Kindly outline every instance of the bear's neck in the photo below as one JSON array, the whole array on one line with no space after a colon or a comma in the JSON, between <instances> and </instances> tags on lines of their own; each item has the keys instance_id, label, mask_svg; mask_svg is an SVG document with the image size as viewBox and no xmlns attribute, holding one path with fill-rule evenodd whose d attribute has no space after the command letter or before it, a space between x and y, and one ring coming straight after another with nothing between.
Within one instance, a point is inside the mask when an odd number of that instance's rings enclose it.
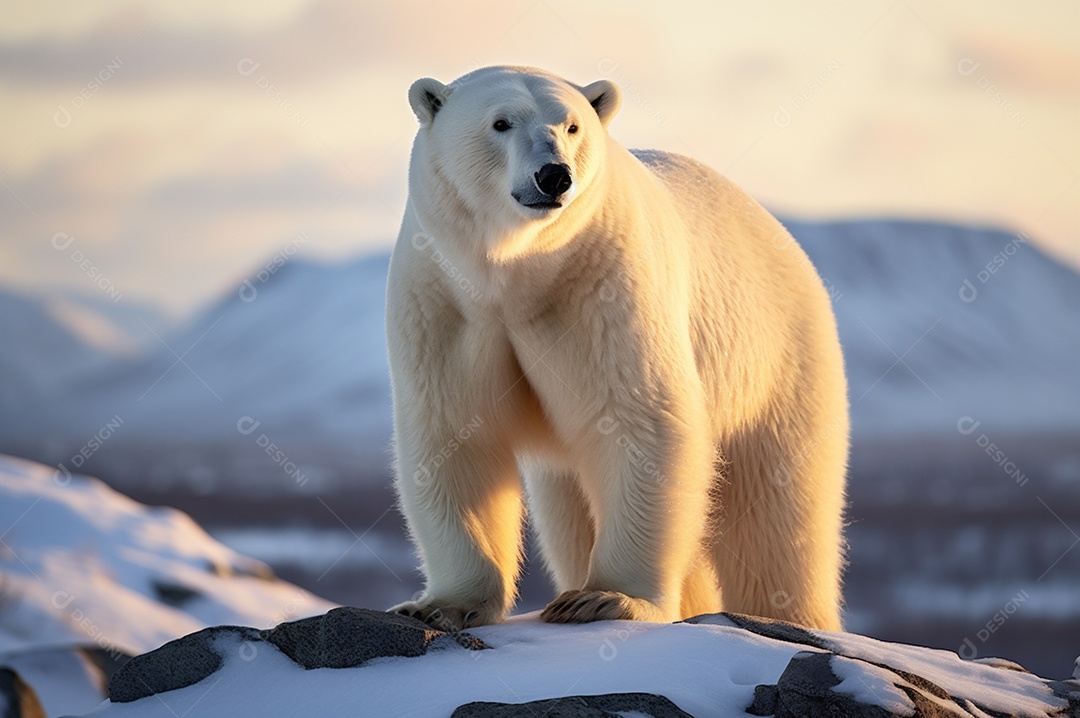
<instances>
[{"instance_id":1,"label":"bear's neck","mask_svg":"<svg viewBox=\"0 0 1080 718\"><path fill-rule=\"evenodd\" d=\"M459 197L452 208L429 207L444 218L457 217L456 222L445 224L434 241L461 278L453 291L460 296L460 308L467 312L475 310L504 312L511 305L525 314L541 310L562 293L587 291L594 284L598 287L609 278L625 244L620 238L645 236L637 225L649 220L636 210L641 206L635 199L634 183L626 180L625 174L646 170L621 147L615 146L605 160L612 166L600 168L596 179L571 202L556 220L546 225L529 224L492 233L491 227L498 223L467 211Z\"/></svg>"}]
</instances>

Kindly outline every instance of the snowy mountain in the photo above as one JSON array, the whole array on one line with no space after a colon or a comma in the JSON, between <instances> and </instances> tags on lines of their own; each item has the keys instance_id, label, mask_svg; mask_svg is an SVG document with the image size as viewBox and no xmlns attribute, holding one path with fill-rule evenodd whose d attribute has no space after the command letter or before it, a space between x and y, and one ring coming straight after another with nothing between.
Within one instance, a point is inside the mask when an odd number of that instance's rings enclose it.
<instances>
[{"instance_id":1,"label":"snowy mountain","mask_svg":"<svg viewBox=\"0 0 1080 718\"><path fill-rule=\"evenodd\" d=\"M8 407L14 417L16 409L34 412L33 403L53 399L73 376L102 368L113 355L100 347L83 341L68 329L44 301L0 291L0 330L7 339L0 353L0 407Z\"/></svg>"},{"instance_id":2,"label":"snowy mountain","mask_svg":"<svg viewBox=\"0 0 1080 718\"><path fill-rule=\"evenodd\" d=\"M118 301L105 294L89 293L63 288L56 292L40 292L53 317L69 330L87 342L105 349L110 355L132 358L159 348L158 337L168 335L177 329L179 320L151 303L124 298Z\"/></svg>"},{"instance_id":3,"label":"snowy mountain","mask_svg":"<svg viewBox=\"0 0 1080 718\"><path fill-rule=\"evenodd\" d=\"M789 226L810 255L832 295L845 348L855 437L957 436L957 422L965 416L999 432L1080 430L1080 373L1074 370L1080 351L1080 276L1041 253L1022 236L995 230L932 223L868 220L824 223L791 222ZM116 359L77 382L66 382L62 397L41 390L95 359L48 343L56 325L26 321L14 329L28 340L0 346L0 363L10 368L6 382L41 400L24 402L0 434L0 447L36 456L26 445L50 438L78 446L115 416L123 418L122 441L159 441L182 445L244 441L236 423L247 416L269 436L314 439L381 455L389 438L390 405L383 322L386 255L331 266L292 260L273 275L251 279L137 360Z\"/></svg>"},{"instance_id":4,"label":"snowy mountain","mask_svg":"<svg viewBox=\"0 0 1080 718\"><path fill-rule=\"evenodd\" d=\"M389 415L389 382L386 369L383 313L387 257L378 257L341 265L318 265L294 260L262 283L246 283L195 318L185 328L162 339L151 353L132 361L117 361L71 390L67 396L28 419L24 426L87 437L114 415L123 417L127 437L227 442L238 437L237 421L244 416L264 423L264 431L295 436L332 436L341 439L385 434Z\"/></svg>"},{"instance_id":5,"label":"snowy mountain","mask_svg":"<svg viewBox=\"0 0 1080 718\"><path fill-rule=\"evenodd\" d=\"M164 315L149 306L130 302L118 303L74 292L58 292L45 297L26 296L0 290L0 335L8 339L0 349L0 423L9 437L23 432L40 433L48 424L48 412L42 410L53 403L64 404L73 386L83 386L95 376L150 349L148 339L153 339L152 326L159 332L172 325Z\"/></svg>"},{"instance_id":6,"label":"snowy mountain","mask_svg":"<svg viewBox=\"0 0 1080 718\"><path fill-rule=\"evenodd\" d=\"M167 641L211 625L231 622L268 628L286 619L324 612L334 605L275 577L265 564L241 555L212 539L188 516L174 509L147 507L119 494L97 479L61 473L40 464L0 455L0 667L15 668L46 702L65 690L49 715L90 709L102 698L93 694L94 674ZM77 669L81 690L70 685Z\"/></svg>"},{"instance_id":7,"label":"snowy mountain","mask_svg":"<svg viewBox=\"0 0 1080 718\"><path fill-rule=\"evenodd\" d=\"M921 435L956 435L958 420L966 416L983 423L985 431L1033 433L1056 430L1080 431L1080 373L1075 370L1080 351L1080 275L1031 246L1026 236L997 230L934 223L869 220L834 223L788 222L788 226L813 260L831 293L845 353L855 436Z\"/></svg>"}]
</instances>

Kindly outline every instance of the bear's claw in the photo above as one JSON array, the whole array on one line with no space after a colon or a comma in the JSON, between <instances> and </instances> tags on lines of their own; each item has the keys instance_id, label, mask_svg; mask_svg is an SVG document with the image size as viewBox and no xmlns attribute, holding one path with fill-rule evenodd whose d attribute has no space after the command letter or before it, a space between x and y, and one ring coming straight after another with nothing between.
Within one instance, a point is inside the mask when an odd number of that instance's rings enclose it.
<instances>
[{"instance_id":1,"label":"bear's claw","mask_svg":"<svg viewBox=\"0 0 1080 718\"><path fill-rule=\"evenodd\" d=\"M389 608L389 611L417 619L434 628L447 632L455 632L468 628L497 622L497 617L485 617L484 612L478 609L437 604L437 602L408 601Z\"/></svg>"},{"instance_id":2,"label":"bear's claw","mask_svg":"<svg viewBox=\"0 0 1080 718\"><path fill-rule=\"evenodd\" d=\"M630 597L617 591L587 590L567 590L550 603L541 613L541 620L554 623L583 623L601 620L619 620L664 621L661 613L655 605L648 601Z\"/></svg>"}]
</instances>

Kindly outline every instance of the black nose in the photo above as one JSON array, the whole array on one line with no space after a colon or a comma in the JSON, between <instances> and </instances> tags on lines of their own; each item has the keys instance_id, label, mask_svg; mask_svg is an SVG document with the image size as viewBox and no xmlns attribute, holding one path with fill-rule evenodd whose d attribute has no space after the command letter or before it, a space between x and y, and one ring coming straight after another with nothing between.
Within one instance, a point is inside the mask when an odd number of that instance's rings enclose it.
<instances>
[{"instance_id":1,"label":"black nose","mask_svg":"<svg viewBox=\"0 0 1080 718\"><path fill-rule=\"evenodd\" d=\"M535 175L535 181L540 191L551 198L556 199L565 193L573 184L568 165L550 163L544 165Z\"/></svg>"}]
</instances>

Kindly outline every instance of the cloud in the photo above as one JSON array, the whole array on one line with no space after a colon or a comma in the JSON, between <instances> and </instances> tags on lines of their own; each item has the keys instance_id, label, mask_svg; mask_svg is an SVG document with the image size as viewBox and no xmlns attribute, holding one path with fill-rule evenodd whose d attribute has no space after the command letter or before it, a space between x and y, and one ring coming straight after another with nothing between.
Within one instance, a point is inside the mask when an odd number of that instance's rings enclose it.
<instances>
[{"instance_id":1,"label":"cloud","mask_svg":"<svg viewBox=\"0 0 1080 718\"><path fill-rule=\"evenodd\" d=\"M979 63L978 72L1006 91L1053 95L1063 95L1073 100L1080 91L1080 53L1070 49L1039 42L1035 39L985 32L979 33L963 33L955 43L955 55Z\"/></svg>"},{"instance_id":2,"label":"cloud","mask_svg":"<svg viewBox=\"0 0 1080 718\"><path fill-rule=\"evenodd\" d=\"M133 87L172 82L211 84L222 83L236 76L238 61L247 58L259 63L272 78L321 80L354 70L358 66L385 65L420 65L434 56L448 66L460 66L507 39L498 32L493 37L490 31L515 17L505 5L484 0L461 4L436 5L419 2L378 3L343 0L322 0L311 3L289 24L244 29L231 25L169 22L142 7L123 7L76 37L37 37L0 44L0 79L16 84L77 86L90 81L111 63L123 63L113 81L117 86Z\"/></svg>"},{"instance_id":3,"label":"cloud","mask_svg":"<svg viewBox=\"0 0 1080 718\"><path fill-rule=\"evenodd\" d=\"M363 18L364 3L352 3L350 13L336 13L318 3L291 26L249 31L205 25L183 26L161 22L154 14L138 7L124 7L82 35L72 38L36 38L0 46L0 78L21 85L80 85L90 81L111 63L121 63L112 84L121 87L141 87L151 83L220 83L235 77L238 60L249 56L274 66L279 76L301 76L316 71L323 75L346 69L351 62L371 60L367 50L377 38L372 36L373 18ZM329 22L331 14L337 22Z\"/></svg>"},{"instance_id":4,"label":"cloud","mask_svg":"<svg viewBox=\"0 0 1080 718\"><path fill-rule=\"evenodd\" d=\"M406 87L419 75L449 80L477 66L506 62L541 65L580 82L606 76L623 86L626 100L613 132L624 144L683 151L722 170L764 202L810 214L891 211L1006 220L1037 235L1058 239L1077 258L1074 190L1062 190L1075 155L1071 117L1078 89L1076 52L1052 38L1063 23L1046 14L1014 28L1022 10L1001 2L975 16L964 10L911 13L902 5L886 14L868 6L805 10L629 0L618 8L559 0L523 4L478 0L454 4L379 0L187 0L183 3L106 0L78 9L78 22L48 23L49 6L27 8L40 19L0 29L0 73L10 130L0 141L0 178L0 207L7 233L21 244L1 246L0 281L78 283L87 277L48 246L54 232L67 232L128 295L158 296L178 309L220 290L301 230L318 253L357 251L392 239L404 204L408 148L416 126L405 99ZM1020 128L977 84L982 72L1001 88L1031 122ZM977 75L963 78L954 66L966 54L982 64ZM779 104L794 116L790 128L776 125ZM71 112L68 126L55 124L59 105ZM833 61L840 65L824 84L814 85Z\"/></svg>"}]
</instances>

